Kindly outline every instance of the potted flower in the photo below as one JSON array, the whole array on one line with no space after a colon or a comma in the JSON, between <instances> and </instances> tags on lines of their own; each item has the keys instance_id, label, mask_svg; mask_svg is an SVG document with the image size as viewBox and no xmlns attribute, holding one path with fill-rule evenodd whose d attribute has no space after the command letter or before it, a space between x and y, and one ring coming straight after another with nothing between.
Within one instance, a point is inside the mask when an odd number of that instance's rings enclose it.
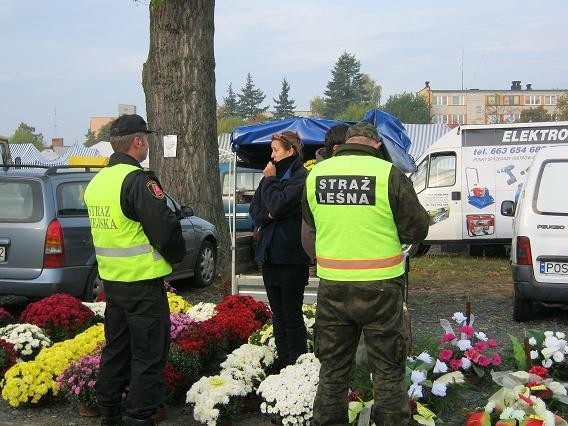
<instances>
[{"instance_id":1,"label":"potted flower","mask_svg":"<svg viewBox=\"0 0 568 426\"><path fill-rule=\"evenodd\" d=\"M79 299L67 294L62 293L58 293L29 304L20 315L20 322L34 324L44 329L54 342L62 341L72 338L76 335L85 330L94 323L95 313L82 303Z\"/></svg>"},{"instance_id":2,"label":"potted flower","mask_svg":"<svg viewBox=\"0 0 568 426\"><path fill-rule=\"evenodd\" d=\"M170 337L171 341L175 341L178 336L189 326L194 323L194 321L191 316L180 312L175 312L170 314Z\"/></svg>"},{"instance_id":3,"label":"potted flower","mask_svg":"<svg viewBox=\"0 0 568 426\"><path fill-rule=\"evenodd\" d=\"M215 309L216 305L212 303L203 302L199 302L187 310L186 313L188 315L196 322L202 322L210 319L217 314Z\"/></svg>"},{"instance_id":4,"label":"potted flower","mask_svg":"<svg viewBox=\"0 0 568 426\"><path fill-rule=\"evenodd\" d=\"M175 313L186 312L191 306L183 297L172 292L169 291L166 293L169 306L170 313Z\"/></svg>"},{"instance_id":5,"label":"potted flower","mask_svg":"<svg viewBox=\"0 0 568 426\"><path fill-rule=\"evenodd\" d=\"M15 364L17 360L17 356L14 347L14 345L6 340L0 338L0 377L4 377L7 370Z\"/></svg>"},{"instance_id":6,"label":"potted flower","mask_svg":"<svg viewBox=\"0 0 568 426\"><path fill-rule=\"evenodd\" d=\"M4 309L5 308L0 307L0 327L3 327L7 325L15 322L14 316Z\"/></svg>"},{"instance_id":7,"label":"potted flower","mask_svg":"<svg viewBox=\"0 0 568 426\"><path fill-rule=\"evenodd\" d=\"M462 312L457 312L451 317L457 325L458 329L457 333L453 330L452 326L448 320L441 319L440 324L445 331L441 338L442 347L438 355L438 361L443 364L451 370L464 372L465 376L471 380L474 377L480 378L484 376L485 372L501 364L501 357L498 351L498 346L494 339L490 338L483 332L476 332L473 326L475 317L472 315L465 316ZM472 371L476 376L471 376Z\"/></svg>"},{"instance_id":8,"label":"potted flower","mask_svg":"<svg viewBox=\"0 0 568 426\"><path fill-rule=\"evenodd\" d=\"M311 352L300 356L295 364L282 369L279 374L269 376L260 383L257 393L262 396L261 412L270 415L285 424L293 424L304 425L308 424L313 416L313 404L319 380L320 363Z\"/></svg>"},{"instance_id":9,"label":"potted flower","mask_svg":"<svg viewBox=\"0 0 568 426\"><path fill-rule=\"evenodd\" d=\"M98 415L97 407L98 407L96 396L95 385L98 377L100 365L100 356L94 356L88 355L82 357L69 367L64 370L57 378L57 383L61 394L69 400L76 403L79 409L80 416L86 416L90 417Z\"/></svg>"},{"instance_id":10,"label":"potted flower","mask_svg":"<svg viewBox=\"0 0 568 426\"><path fill-rule=\"evenodd\" d=\"M231 377L220 375L209 377L203 377L193 385L187 393L186 402L194 405L194 417L197 421L209 424L222 424L232 419L238 411L241 397L247 393L243 385Z\"/></svg>"},{"instance_id":11,"label":"potted flower","mask_svg":"<svg viewBox=\"0 0 568 426\"><path fill-rule=\"evenodd\" d=\"M549 331L527 330L526 335L528 338L528 348L530 355L530 363L533 365L541 365L549 370L551 375L556 378L563 380L568 380L568 345L565 333Z\"/></svg>"},{"instance_id":12,"label":"potted flower","mask_svg":"<svg viewBox=\"0 0 568 426\"><path fill-rule=\"evenodd\" d=\"M23 361L32 360L38 355L42 348L49 347L52 343L50 339L42 329L35 325L31 324L10 324L0 329L0 337L14 345L14 348L17 354Z\"/></svg>"}]
</instances>

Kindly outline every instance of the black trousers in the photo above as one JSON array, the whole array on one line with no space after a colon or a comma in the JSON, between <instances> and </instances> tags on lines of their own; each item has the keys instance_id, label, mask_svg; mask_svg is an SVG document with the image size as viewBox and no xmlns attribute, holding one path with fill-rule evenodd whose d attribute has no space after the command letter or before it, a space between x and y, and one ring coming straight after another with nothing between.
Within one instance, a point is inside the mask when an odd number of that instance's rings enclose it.
<instances>
[{"instance_id":1,"label":"black trousers","mask_svg":"<svg viewBox=\"0 0 568 426\"><path fill-rule=\"evenodd\" d=\"M262 268L263 280L272 313L274 335L279 359L282 364L293 364L300 355L307 352L307 334L303 319L302 309L304 290L309 278L308 265L287 265L264 263Z\"/></svg>"},{"instance_id":2,"label":"black trousers","mask_svg":"<svg viewBox=\"0 0 568 426\"><path fill-rule=\"evenodd\" d=\"M102 353L100 372L96 385L97 398L103 414L113 412L119 409L122 401L122 394L128 389L126 404L126 416L138 419L148 419L153 415L162 401L164 394L164 382L163 373L169 350L169 308L163 278L158 279L131 283L104 282L104 290L107 302L105 313L105 330L106 346Z\"/></svg>"}]
</instances>

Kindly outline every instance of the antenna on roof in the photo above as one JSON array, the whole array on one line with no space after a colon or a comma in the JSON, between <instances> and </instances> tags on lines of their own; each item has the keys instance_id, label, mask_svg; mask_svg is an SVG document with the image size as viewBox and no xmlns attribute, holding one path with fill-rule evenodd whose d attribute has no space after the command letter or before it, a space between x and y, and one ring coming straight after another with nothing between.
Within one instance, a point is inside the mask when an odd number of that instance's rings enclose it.
<instances>
[{"instance_id":1,"label":"antenna on roof","mask_svg":"<svg viewBox=\"0 0 568 426\"><path fill-rule=\"evenodd\" d=\"M464 88L463 84L464 78L463 79L464 74L463 68L464 58L464 50L462 47L461 64L461 89L463 92Z\"/></svg>"},{"instance_id":2,"label":"antenna on roof","mask_svg":"<svg viewBox=\"0 0 568 426\"><path fill-rule=\"evenodd\" d=\"M56 138L57 136L57 111L55 106L54 111L54 134Z\"/></svg>"}]
</instances>

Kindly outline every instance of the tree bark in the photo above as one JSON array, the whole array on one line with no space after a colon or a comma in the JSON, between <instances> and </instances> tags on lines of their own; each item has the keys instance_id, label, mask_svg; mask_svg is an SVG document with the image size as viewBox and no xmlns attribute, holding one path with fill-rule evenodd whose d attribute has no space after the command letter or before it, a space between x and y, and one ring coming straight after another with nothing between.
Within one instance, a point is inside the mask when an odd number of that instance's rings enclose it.
<instances>
[{"instance_id":1,"label":"tree bark","mask_svg":"<svg viewBox=\"0 0 568 426\"><path fill-rule=\"evenodd\" d=\"M219 233L219 255L218 271L225 271L230 259L230 242L227 222L224 215L220 186L216 118L214 39L214 0L165 0L150 8L150 43L148 57L143 69L143 86L146 98L146 108L149 127L157 131L150 145L150 168L156 172L165 190L178 199L181 204L192 206L197 215L215 224ZM177 157L164 158L163 135L177 135Z\"/></svg>"}]
</instances>

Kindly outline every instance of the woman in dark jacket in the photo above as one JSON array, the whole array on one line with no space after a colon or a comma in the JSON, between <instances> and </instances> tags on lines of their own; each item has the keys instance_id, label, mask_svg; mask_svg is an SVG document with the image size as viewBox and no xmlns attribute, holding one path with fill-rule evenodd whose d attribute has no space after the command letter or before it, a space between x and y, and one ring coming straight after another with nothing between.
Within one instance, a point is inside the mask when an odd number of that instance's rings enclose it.
<instances>
[{"instance_id":1,"label":"woman in dark jacket","mask_svg":"<svg viewBox=\"0 0 568 426\"><path fill-rule=\"evenodd\" d=\"M287 131L272 135L271 150L271 160L266 166L263 172L264 176L259 185L251 202L250 211L254 224L258 229L258 239L256 253L256 260L261 263L264 284L273 316L273 327L278 356L278 365L282 367L294 363L299 356L307 351L306 329L303 320L302 308L304 289L308 282L309 270L309 259L301 246L301 201L307 173L302 161L302 144L297 133Z\"/></svg>"}]
</instances>

